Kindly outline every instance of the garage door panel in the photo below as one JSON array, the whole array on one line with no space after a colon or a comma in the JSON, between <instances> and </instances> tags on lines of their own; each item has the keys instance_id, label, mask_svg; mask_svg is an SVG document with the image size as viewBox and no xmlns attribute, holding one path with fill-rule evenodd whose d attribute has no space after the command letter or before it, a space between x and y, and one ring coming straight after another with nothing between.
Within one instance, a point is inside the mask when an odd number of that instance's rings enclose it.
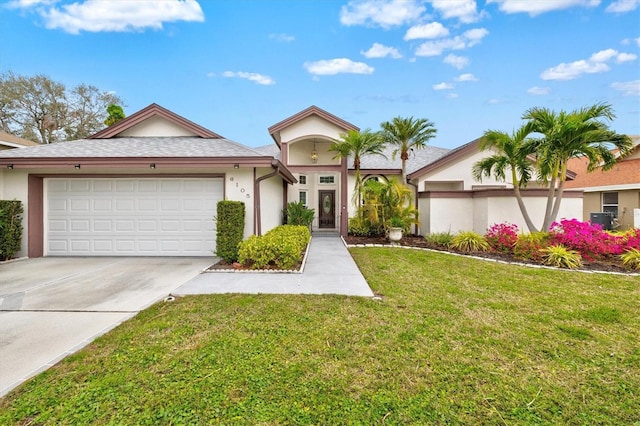
<instances>
[{"instance_id":1,"label":"garage door panel","mask_svg":"<svg viewBox=\"0 0 640 426\"><path fill-rule=\"evenodd\" d=\"M80 178L76 179L47 179L47 254L52 255L190 255L210 256L215 248L215 223L213 219L216 214L217 202L223 198L223 179L145 179L112 179L100 178L92 179Z\"/></svg>"}]
</instances>

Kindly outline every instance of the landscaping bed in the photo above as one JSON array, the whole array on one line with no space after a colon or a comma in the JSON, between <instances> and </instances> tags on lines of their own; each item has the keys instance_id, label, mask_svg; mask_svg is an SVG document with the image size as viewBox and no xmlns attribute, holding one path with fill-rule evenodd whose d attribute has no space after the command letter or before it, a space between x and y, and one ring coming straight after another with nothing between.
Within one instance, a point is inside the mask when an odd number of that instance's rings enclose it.
<instances>
[{"instance_id":1,"label":"landscaping bed","mask_svg":"<svg viewBox=\"0 0 640 426\"><path fill-rule=\"evenodd\" d=\"M467 255L508 262L536 265L540 265L540 263L529 260L518 258L511 254L492 251L484 252L478 251L476 252L466 253L429 242L423 236L413 235L406 235L399 241L398 245L405 247L413 247ZM630 274L634 272L624 267L621 259L614 257L606 260L594 260L590 261L584 260L581 267L577 268L578 270L591 271L612 272ZM346 244L351 246L366 245L391 245L389 241L386 237L380 236L374 237L350 235L344 238Z\"/></svg>"}]
</instances>

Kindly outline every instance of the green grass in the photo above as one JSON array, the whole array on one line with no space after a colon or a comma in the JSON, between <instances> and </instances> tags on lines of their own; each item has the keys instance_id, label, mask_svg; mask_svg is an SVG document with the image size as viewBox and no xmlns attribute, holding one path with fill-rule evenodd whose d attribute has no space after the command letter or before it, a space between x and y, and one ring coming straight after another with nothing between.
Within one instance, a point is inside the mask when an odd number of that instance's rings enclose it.
<instances>
[{"instance_id":1,"label":"green grass","mask_svg":"<svg viewBox=\"0 0 640 426\"><path fill-rule=\"evenodd\" d=\"M0 424L221 424L274 425L297 424L423 424L526 425L535 424L608 425L640 423L640 278L518 267L430 252L384 248L356 248L351 252L380 300L332 296L220 295L181 298L174 302L157 304L0 400Z\"/></svg>"}]
</instances>

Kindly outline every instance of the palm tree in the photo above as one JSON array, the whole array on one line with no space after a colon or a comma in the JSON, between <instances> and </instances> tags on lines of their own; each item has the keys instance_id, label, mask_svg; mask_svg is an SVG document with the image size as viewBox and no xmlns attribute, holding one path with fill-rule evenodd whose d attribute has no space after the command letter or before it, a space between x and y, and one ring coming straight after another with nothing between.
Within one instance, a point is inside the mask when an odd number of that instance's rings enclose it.
<instances>
[{"instance_id":1,"label":"palm tree","mask_svg":"<svg viewBox=\"0 0 640 426\"><path fill-rule=\"evenodd\" d=\"M610 149L614 147L618 149L620 156L626 155L631 149L633 144L629 136L618 134L610 129L605 121L611 121L616 117L610 104L600 103L569 112L561 111L557 113L545 108L532 108L525 112L522 119L529 119L532 131L544 135L539 139L536 155L540 181L549 181L549 190L542 230L547 230L557 216L562 198L567 171L567 162L574 157L583 156L589 160L587 171L592 171L601 166L603 171L611 169L616 164L616 157Z\"/></svg>"},{"instance_id":2,"label":"palm tree","mask_svg":"<svg viewBox=\"0 0 640 426\"><path fill-rule=\"evenodd\" d=\"M473 177L480 182L483 176L489 177L493 174L498 181L506 181L507 168L509 170L517 202L526 224L530 232L538 232L532 221L522 198L520 188L525 187L530 180L535 166L527 157L535 146L532 142L526 139L531 132L531 126L527 124L516 130L510 135L505 132L493 130L486 131L478 144L481 150L491 149L496 153L473 164L472 172Z\"/></svg>"},{"instance_id":3,"label":"palm tree","mask_svg":"<svg viewBox=\"0 0 640 426\"><path fill-rule=\"evenodd\" d=\"M431 138L435 137L437 130L434 126L434 124L426 119L415 119L412 117L406 118L396 117L390 122L388 121L381 123L383 137L385 141L397 147L393 152L393 159L399 154L402 161L402 184L407 184L406 162L409 158L409 152L414 149L422 149Z\"/></svg>"},{"instance_id":4,"label":"palm tree","mask_svg":"<svg viewBox=\"0 0 640 426\"><path fill-rule=\"evenodd\" d=\"M355 173L354 201L356 204L356 208L360 208L361 204L362 182L360 173L361 157L368 155L383 155L385 144L379 133L373 132L369 129L360 132L352 130L345 134L340 134L340 139L332 143L328 150L337 154L332 158L353 158L353 166Z\"/></svg>"}]
</instances>

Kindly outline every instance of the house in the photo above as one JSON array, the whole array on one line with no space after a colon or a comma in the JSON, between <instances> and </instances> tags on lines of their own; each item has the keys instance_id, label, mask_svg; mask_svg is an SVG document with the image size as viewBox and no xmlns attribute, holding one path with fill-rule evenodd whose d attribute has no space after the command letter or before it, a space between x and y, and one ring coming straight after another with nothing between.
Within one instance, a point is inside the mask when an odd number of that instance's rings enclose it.
<instances>
[{"instance_id":1,"label":"house","mask_svg":"<svg viewBox=\"0 0 640 426\"><path fill-rule=\"evenodd\" d=\"M29 146L35 146L39 145L38 143L25 139L16 136L8 133L4 131L0 130L0 151L3 150L17 148L23 148Z\"/></svg>"},{"instance_id":2,"label":"house","mask_svg":"<svg viewBox=\"0 0 640 426\"><path fill-rule=\"evenodd\" d=\"M243 201L246 205L245 236L262 233L282 223L282 213L288 202L301 202L317 212L311 229L347 235L349 217L355 216L356 206L351 202L355 180L350 159L338 159L328 148L342 134L358 127L314 105L269 127L268 132L275 143L265 147L251 148L227 139L154 103L86 139L0 152L0 199L19 199L25 206L23 254L32 257L56 255L69 256L125 255L130 256L208 256L215 248L215 227L216 203L222 199ZM409 185L415 188L421 223L420 233L467 230L483 232L493 223L507 221L521 225L522 220L509 184L489 180L482 183L472 182L471 165L484 156L475 141L454 150L431 146L412 152L407 164ZM388 179L401 176L401 160L390 155L393 148L389 146L385 156L362 157L361 174L364 179ZM566 191L560 217L575 217L582 212L582 191ZM540 221L547 190L530 189L525 196L536 221Z\"/></svg>"},{"instance_id":3,"label":"house","mask_svg":"<svg viewBox=\"0 0 640 426\"><path fill-rule=\"evenodd\" d=\"M624 230L634 227L640 228L640 136L631 136L634 145L630 154L618 159L617 163L611 170L605 171L599 168L591 172L587 172L588 160L582 157L571 159L568 165L577 175L575 179L565 184L565 188L574 188L584 190L584 206L582 214L582 220L590 220L591 213L608 212L614 217L614 227Z\"/></svg>"},{"instance_id":4,"label":"house","mask_svg":"<svg viewBox=\"0 0 640 426\"><path fill-rule=\"evenodd\" d=\"M215 218L217 201L224 199L243 201L247 204L245 234L260 233L261 229L270 229L280 223L283 206L283 188L295 182L295 178L280 161L223 137L157 105L153 104L86 139L10 150L0 151L0 199L20 199L25 207L23 250L20 254L32 257L57 255L72 256L112 255L167 256L208 256L215 248Z\"/></svg>"}]
</instances>

